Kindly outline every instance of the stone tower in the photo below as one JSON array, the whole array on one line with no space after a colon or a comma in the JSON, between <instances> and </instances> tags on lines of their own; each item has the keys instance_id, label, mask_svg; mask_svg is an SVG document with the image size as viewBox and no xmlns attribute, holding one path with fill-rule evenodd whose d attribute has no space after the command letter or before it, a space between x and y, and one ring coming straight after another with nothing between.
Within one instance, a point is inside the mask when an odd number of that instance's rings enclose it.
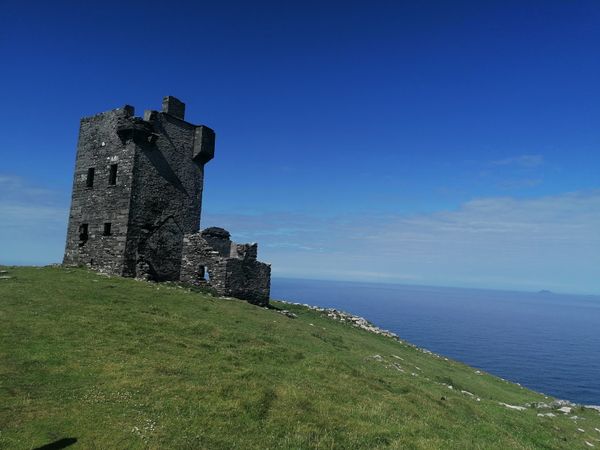
<instances>
[{"instance_id":1,"label":"stone tower","mask_svg":"<svg viewBox=\"0 0 600 450\"><path fill-rule=\"evenodd\" d=\"M85 265L94 269L117 275L163 281L184 279L188 282L212 284L222 294L268 303L270 280L270 266L257 261L252 252L244 252L244 247L230 242L221 241L241 251L214 249L207 242L205 246L199 230L205 164L214 157L215 134L213 130L203 125L194 125L184 120L185 104L173 97L164 97L161 111L145 111L143 119L134 116L134 107L128 106L81 119L64 263L68 265ZM226 273L219 275L218 266L233 266L226 259L245 261L242 272L233 278ZM184 237L186 266L182 278L182 256L184 252ZM202 267L190 266L190 261L200 261ZM200 249L201 256L192 254L196 248ZM259 271L261 279L254 279ZM212 283L207 278L214 274Z\"/></svg>"}]
</instances>

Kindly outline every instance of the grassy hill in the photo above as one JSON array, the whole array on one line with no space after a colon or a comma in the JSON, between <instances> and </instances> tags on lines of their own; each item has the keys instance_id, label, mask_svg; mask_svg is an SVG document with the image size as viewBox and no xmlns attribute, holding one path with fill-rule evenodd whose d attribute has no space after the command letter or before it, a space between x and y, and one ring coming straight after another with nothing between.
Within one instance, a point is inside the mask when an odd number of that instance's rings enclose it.
<instances>
[{"instance_id":1,"label":"grassy hill","mask_svg":"<svg viewBox=\"0 0 600 450\"><path fill-rule=\"evenodd\" d=\"M100 275L83 269L45 268L9 268L0 282L0 448L29 449L65 439L77 440L71 448L100 449L150 448L171 449L242 449L475 448L600 448L600 413L577 407L569 414L528 406L521 410L513 407L535 402L552 402L545 397L459 363L426 353L408 344L360 330L304 307L284 305L299 317L289 318L276 310L260 308L238 300L216 298L176 286L161 285Z\"/></svg>"}]
</instances>

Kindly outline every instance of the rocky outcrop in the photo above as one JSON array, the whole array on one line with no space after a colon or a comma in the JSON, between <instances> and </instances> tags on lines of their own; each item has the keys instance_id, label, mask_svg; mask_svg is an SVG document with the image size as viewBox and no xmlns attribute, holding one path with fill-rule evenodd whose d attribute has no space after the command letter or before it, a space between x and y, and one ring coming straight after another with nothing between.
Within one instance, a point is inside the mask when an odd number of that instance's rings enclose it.
<instances>
[{"instance_id":1,"label":"rocky outcrop","mask_svg":"<svg viewBox=\"0 0 600 450\"><path fill-rule=\"evenodd\" d=\"M376 334L385 336L399 340L399 338L395 333L378 327L365 319L365 318L332 308L323 308L300 303L281 301L279 302L293 305L302 306L307 308L324 314L331 319L346 323L357 328Z\"/></svg>"}]
</instances>

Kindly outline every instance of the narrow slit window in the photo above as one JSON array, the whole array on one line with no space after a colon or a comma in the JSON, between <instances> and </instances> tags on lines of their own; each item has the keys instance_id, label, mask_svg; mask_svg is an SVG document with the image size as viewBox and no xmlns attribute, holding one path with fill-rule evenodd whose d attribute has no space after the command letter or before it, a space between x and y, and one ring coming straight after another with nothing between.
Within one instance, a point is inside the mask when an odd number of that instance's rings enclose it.
<instances>
[{"instance_id":1,"label":"narrow slit window","mask_svg":"<svg viewBox=\"0 0 600 450\"><path fill-rule=\"evenodd\" d=\"M87 243L88 237L88 224L85 223L80 225L79 230L79 240L81 245L85 244L86 241Z\"/></svg>"},{"instance_id":2,"label":"narrow slit window","mask_svg":"<svg viewBox=\"0 0 600 450\"><path fill-rule=\"evenodd\" d=\"M93 188L94 181L95 169L93 168L89 168L87 172L87 177L86 186L91 188L92 186Z\"/></svg>"},{"instance_id":3,"label":"narrow slit window","mask_svg":"<svg viewBox=\"0 0 600 450\"><path fill-rule=\"evenodd\" d=\"M112 234L111 231L111 227L112 229L111 223L104 223L104 227L103 234L105 236L109 236Z\"/></svg>"},{"instance_id":4,"label":"narrow slit window","mask_svg":"<svg viewBox=\"0 0 600 450\"><path fill-rule=\"evenodd\" d=\"M117 171L118 165L116 164L112 164L110 167L109 181L109 185L116 185L117 175Z\"/></svg>"}]
</instances>

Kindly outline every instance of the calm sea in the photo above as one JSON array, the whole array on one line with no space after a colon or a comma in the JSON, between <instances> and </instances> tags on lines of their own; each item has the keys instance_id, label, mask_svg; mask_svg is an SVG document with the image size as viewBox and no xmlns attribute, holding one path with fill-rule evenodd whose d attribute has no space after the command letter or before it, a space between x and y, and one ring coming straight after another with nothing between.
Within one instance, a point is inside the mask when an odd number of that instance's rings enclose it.
<instances>
[{"instance_id":1,"label":"calm sea","mask_svg":"<svg viewBox=\"0 0 600 450\"><path fill-rule=\"evenodd\" d=\"M600 296L588 296L415 286L274 278L272 282L272 298L281 299L340 309L366 318L378 326L397 333L404 340L549 395L579 403L600 405Z\"/></svg>"}]
</instances>

